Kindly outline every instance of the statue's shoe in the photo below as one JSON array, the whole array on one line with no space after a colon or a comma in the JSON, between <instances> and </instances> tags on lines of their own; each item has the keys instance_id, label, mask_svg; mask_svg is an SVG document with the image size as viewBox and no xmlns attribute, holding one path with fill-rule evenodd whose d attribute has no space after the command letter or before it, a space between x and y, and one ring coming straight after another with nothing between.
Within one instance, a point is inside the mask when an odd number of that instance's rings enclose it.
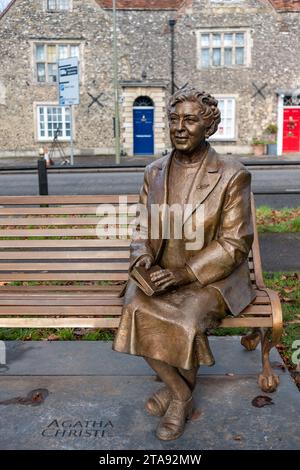
<instances>
[{"instance_id":1,"label":"statue's shoe","mask_svg":"<svg viewBox=\"0 0 300 470\"><path fill-rule=\"evenodd\" d=\"M158 417L164 416L164 415L168 408L172 397L170 390L166 387L164 386L152 395L148 400L145 405L145 408L147 412L153 416L160 416Z\"/></svg>"},{"instance_id":2,"label":"statue's shoe","mask_svg":"<svg viewBox=\"0 0 300 470\"><path fill-rule=\"evenodd\" d=\"M192 396L186 401L172 399L168 408L165 414L162 418L156 430L156 434L159 439L167 441L176 439L182 435L184 431L186 421L192 417L193 409L193 402Z\"/></svg>"}]
</instances>

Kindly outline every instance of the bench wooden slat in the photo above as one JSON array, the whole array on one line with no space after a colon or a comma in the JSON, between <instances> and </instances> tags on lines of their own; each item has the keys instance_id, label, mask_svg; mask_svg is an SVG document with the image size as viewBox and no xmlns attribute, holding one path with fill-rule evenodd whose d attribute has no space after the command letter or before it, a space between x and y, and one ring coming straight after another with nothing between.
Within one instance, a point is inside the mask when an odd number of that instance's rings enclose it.
<instances>
[{"instance_id":1,"label":"bench wooden slat","mask_svg":"<svg viewBox=\"0 0 300 470\"><path fill-rule=\"evenodd\" d=\"M68 228L60 229L20 229L4 230L0 230L0 237L34 237L38 236L49 237L65 237L69 236L82 237L88 236L93 237L97 237L96 227L89 229L72 229ZM118 231L118 235L125 236L130 233L129 229L125 228L119 228Z\"/></svg>"},{"instance_id":2,"label":"bench wooden slat","mask_svg":"<svg viewBox=\"0 0 300 470\"><path fill-rule=\"evenodd\" d=\"M252 305L252 304L248 306L241 312L241 315L248 314L270 314L272 311L271 306L270 304L266 305Z\"/></svg>"},{"instance_id":3,"label":"bench wooden slat","mask_svg":"<svg viewBox=\"0 0 300 470\"><path fill-rule=\"evenodd\" d=\"M77 328L117 328L119 324L119 318L74 318L70 317L62 318L51 318L53 317L45 318L21 318L0 318L0 327L11 328Z\"/></svg>"},{"instance_id":4,"label":"bench wooden slat","mask_svg":"<svg viewBox=\"0 0 300 470\"><path fill-rule=\"evenodd\" d=\"M86 225L97 225L101 223L101 225L112 224L116 221L117 222L116 226L119 227L119 215L115 220L110 214L109 216L105 215L100 215L96 217L54 217L50 218L46 217L42 218L26 218L22 217L16 218L0 218L0 226L49 226L49 225L58 226L71 225L75 226ZM132 215L127 215L128 222L129 222L136 217ZM40 230L44 230L42 227Z\"/></svg>"},{"instance_id":5,"label":"bench wooden slat","mask_svg":"<svg viewBox=\"0 0 300 470\"><path fill-rule=\"evenodd\" d=\"M12 292L17 296L19 295L23 296L27 293L35 295L44 295L47 293L55 294L57 292L77 292L84 293L87 295L92 295L97 294L100 292L102 296L109 296L118 294L122 286L113 284L108 286L106 285L103 286L99 285L57 285L36 285L32 286L22 285L17 286L7 285L0 286L1 296L6 295Z\"/></svg>"},{"instance_id":6,"label":"bench wooden slat","mask_svg":"<svg viewBox=\"0 0 300 470\"><path fill-rule=\"evenodd\" d=\"M130 239L98 239L85 239L53 240L25 240L0 240L0 244L1 248L56 248L83 248L83 242L85 247L92 247L98 248L103 247L107 248L114 247L129 247L130 243Z\"/></svg>"},{"instance_id":7,"label":"bench wooden slat","mask_svg":"<svg viewBox=\"0 0 300 470\"><path fill-rule=\"evenodd\" d=\"M59 273L12 273L0 274L0 281L55 281L96 281L114 281L127 280L128 275L126 271L123 273Z\"/></svg>"},{"instance_id":8,"label":"bench wooden slat","mask_svg":"<svg viewBox=\"0 0 300 470\"><path fill-rule=\"evenodd\" d=\"M7 307L15 307L19 305L23 307L45 306L52 307L76 306L91 306L96 307L101 306L105 306L109 305L115 307L119 306L120 308L123 304L123 299L120 297L110 297L104 298L99 295L97 296L87 297L87 295L69 297L65 296L57 297L52 296L52 297L47 296L39 297L38 296L34 297L30 296L26 297L14 298L1 297L0 312Z\"/></svg>"},{"instance_id":9,"label":"bench wooden slat","mask_svg":"<svg viewBox=\"0 0 300 470\"><path fill-rule=\"evenodd\" d=\"M230 328L233 327L244 327L249 328L260 327L264 328L265 327L272 327L273 323L272 317L265 318L257 317L258 318L253 317L239 318L241 317L237 317L233 318L226 318L221 322L220 327Z\"/></svg>"},{"instance_id":10,"label":"bench wooden slat","mask_svg":"<svg viewBox=\"0 0 300 470\"><path fill-rule=\"evenodd\" d=\"M52 263L49 262L45 263L34 263L30 262L26 263L16 262L12 263L8 263L0 262L0 272L5 271L9 271L13 273L19 271L23 272L24 271L128 271L129 263L127 262L94 262L87 263L83 262L77 263L78 262Z\"/></svg>"},{"instance_id":11,"label":"bench wooden slat","mask_svg":"<svg viewBox=\"0 0 300 470\"><path fill-rule=\"evenodd\" d=\"M0 305L0 315L32 315L37 316L50 315L54 316L69 315L76 315L80 316L89 315L111 315L113 316L121 314L121 306L109 306L98 305L94 306L74 305L63 305L43 306L45 305L37 306L28 306L20 305L12 306Z\"/></svg>"},{"instance_id":12,"label":"bench wooden slat","mask_svg":"<svg viewBox=\"0 0 300 470\"><path fill-rule=\"evenodd\" d=\"M124 201L126 197L127 203L137 203L139 199L139 196L135 194L136 195L75 195L53 196L0 196L0 205L18 205L25 206L23 205L52 204L69 204L73 205L84 204L98 204L119 203L121 197Z\"/></svg>"},{"instance_id":13,"label":"bench wooden slat","mask_svg":"<svg viewBox=\"0 0 300 470\"><path fill-rule=\"evenodd\" d=\"M62 251L27 251L29 252L21 251L23 252L17 251L11 252L5 251L0 251L0 259L10 260L29 259L27 260L40 259L96 259L129 259L129 250L117 250L89 251L70 251L64 250Z\"/></svg>"},{"instance_id":14,"label":"bench wooden slat","mask_svg":"<svg viewBox=\"0 0 300 470\"><path fill-rule=\"evenodd\" d=\"M6 216L10 215L14 216L21 215L85 215L96 215L99 205L94 205L86 206L82 205L74 206L71 205L67 206L59 205L61 206L43 207L24 207L20 206L16 207L0 207L0 216ZM120 212L122 213L124 209L117 206L114 206L115 213L119 214ZM132 213L136 207L136 203L132 203L130 206L130 213Z\"/></svg>"}]
</instances>

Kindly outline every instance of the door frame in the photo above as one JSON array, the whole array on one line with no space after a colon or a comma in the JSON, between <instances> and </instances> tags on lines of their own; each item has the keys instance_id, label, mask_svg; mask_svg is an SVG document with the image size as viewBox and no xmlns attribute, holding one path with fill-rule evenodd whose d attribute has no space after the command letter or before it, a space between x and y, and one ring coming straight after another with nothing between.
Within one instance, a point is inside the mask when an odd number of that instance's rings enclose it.
<instances>
[{"instance_id":1,"label":"door frame","mask_svg":"<svg viewBox=\"0 0 300 470\"><path fill-rule=\"evenodd\" d=\"M135 150L134 145L135 147L135 131L134 112L136 110L141 110L143 109L148 110L152 110L153 112L153 131L152 129L153 135L153 153L147 155L155 155L155 106L134 106L132 107L133 123L133 155L138 155L140 154L135 154Z\"/></svg>"},{"instance_id":2,"label":"door frame","mask_svg":"<svg viewBox=\"0 0 300 470\"><path fill-rule=\"evenodd\" d=\"M284 105L284 99L286 95L287 94L281 93L279 95L278 93L277 122L277 156L282 156L283 152L283 136L284 114L284 110L290 108L296 109L300 109L300 105L292 105L290 106Z\"/></svg>"}]
</instances>

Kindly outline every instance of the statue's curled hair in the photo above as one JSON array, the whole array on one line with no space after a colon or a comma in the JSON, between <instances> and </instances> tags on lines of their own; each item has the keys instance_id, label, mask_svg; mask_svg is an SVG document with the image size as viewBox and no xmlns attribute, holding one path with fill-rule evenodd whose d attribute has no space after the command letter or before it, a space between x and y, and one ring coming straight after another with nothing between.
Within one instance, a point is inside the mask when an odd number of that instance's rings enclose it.
<instances>
[{"instance_id":1,"label":"statue's curled hair","mask_svg":"<svg viewBox=\"0 0 300 470\"><path fill-rule=\"evenodd\" d=\"M170 118L170 114L176 105L177 103L181 103L185 101L190 101L198 103L200 108L200 113L202 117L206 124L207 129L206 134L206 139L212 135L217 131L219 123L221 122L221 115L220 111L218 107L218 101L212 96L204 91L200 91L195 88L191 87L187 87L177 91L177 92L170 97L168 105L168 115Z\"/></svg>"}]
</instances>

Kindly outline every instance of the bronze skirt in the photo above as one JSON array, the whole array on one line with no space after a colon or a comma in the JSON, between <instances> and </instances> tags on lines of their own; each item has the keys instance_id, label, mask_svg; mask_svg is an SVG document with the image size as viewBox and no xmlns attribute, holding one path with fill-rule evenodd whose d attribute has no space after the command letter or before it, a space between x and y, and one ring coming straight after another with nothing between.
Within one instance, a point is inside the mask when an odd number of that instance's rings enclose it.
<instances>
[{"instance_id":1,"label":"bronze skirt","mask_svg":"<svg viewBox=\"0 0 300 470\"><path fill-rule=\"evenodd\" d=\"M156 359L167 363L176 367L188 370L200 364L213 365L214 360L205 332L209 329L218 326L221 320L226 314L228 310L222 296L216 288L209 286L201 287L198 281L179 287L174 290L150 297L146 295L135 285L133 281L129 281L125 294L121 320L113 345L115 351Z\"/></svg>"}]
</instances>

